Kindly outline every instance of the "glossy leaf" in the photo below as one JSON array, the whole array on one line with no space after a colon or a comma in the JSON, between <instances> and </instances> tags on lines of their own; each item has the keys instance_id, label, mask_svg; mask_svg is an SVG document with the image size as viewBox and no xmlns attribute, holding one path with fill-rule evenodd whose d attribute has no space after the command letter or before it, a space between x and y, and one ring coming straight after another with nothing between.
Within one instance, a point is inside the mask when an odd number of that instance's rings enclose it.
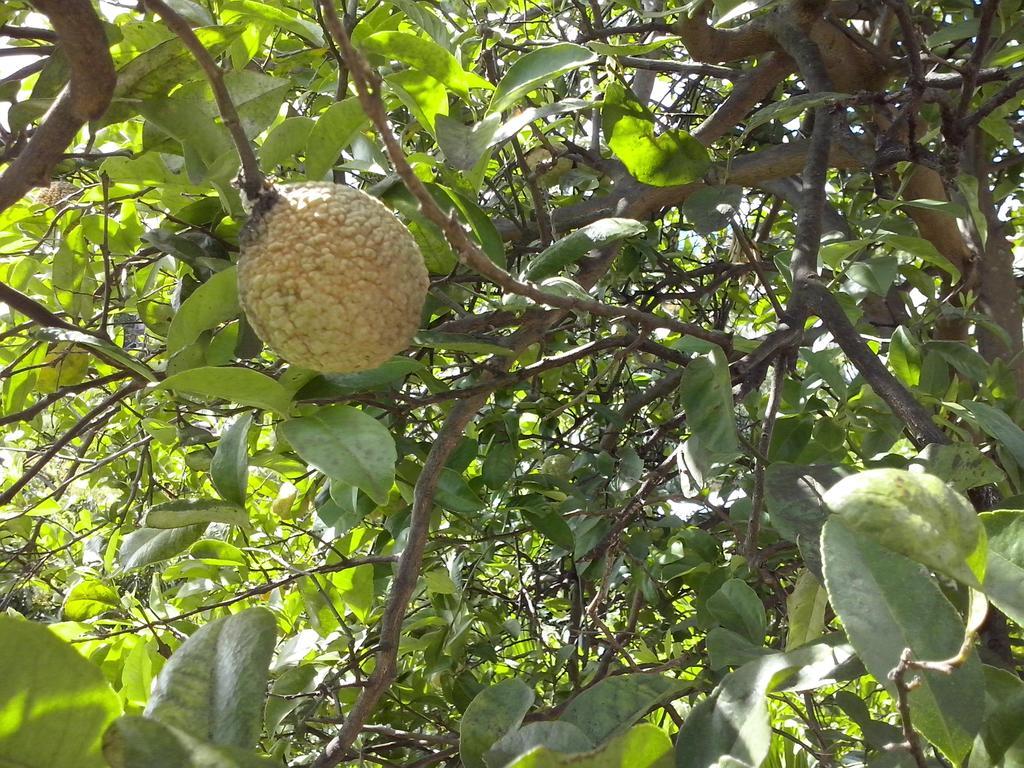
<instances>
[{"instance_id":1,"label":"glossy leaf","mask_svg":"<svg viewBox=\"0 0 1024 768\"><path fill-rule=\"evenodd\" d=\"M159 387L195 396L217 400L225 400L286 415L290 407L291 396L283 386L269 376L250 369L230 367L199 367L177 373L161 382Z\"/></svg>"},{"instance_id":2,"label":"glossy leaf","mask_svg":"<svg viewBox=\"0 0 1024 768\"><path fill-rule=\"evenodd\" d=\"M248 527L248 516L243 508L227 502L213 499L178 499L155 505L148 510L143 521L145 526L152 529L175 529L217 522L243 527Z\"/></svg>"},{"instance_id":3,"label":"glossy leaf","mask_svg":"<svg viewBox=\"0 0 1024 768\"><path fill-rule=\"evenodd\" d=\"M209 525L205 523L163 530L151 528L142 528L125 535L118 553L118 561L123 569L128 570L153 564L170 558L184 551L201 538Z\"/></svg>"},{"instance_id":4,"label":"glossy leaf","mask_svg":"<svg viewBox=\"0 0 1024 768\"><path fill-rule=\"evenodd\" d=\"M475 73L465 70L454 55L433 41L407 32L383 31L371 35L363 39L360 46L368 53L375 54L398 60L442 83L460 96L466 97L471 88L493 88L490 83Z\"/></svg>"},{"instance_id":5,"label":"glossy leaf","mask_svg":"<svg viewBox=\"0 0 1024 768\"><path fill-rule=\"evenodd\" d=\"M193 734L146 717L128 716L118 719L107 731L104 738L104 755L110 768L272 768L277 762L236 747L215 745L198 738Z\"/></svg>"},{"instance_id":6,"label":"glossy leaf","mask_svg":"<svg viewBox=\"0 0 1024 768\"><path fill-rule=\"evenodd\" d=\"M0 615L0 730L0 764L20 768L101 768L105 765L100 753L100 740L105 727L120 714L121 704L99 669L41 624Z\"/></svg>"},{"instance_id":7,"label":"glossy leaf","mask_svg":"<svg viewBox=\"0 0 1024 768\"><path fill-rule=\"evenodd\" d=\"M894 694L888 672L897 666L904 648L911 648L915 659L938 661L955 656L965 633L964 623L924 568L852 529L838 516L827 521L822 536L825 582L832 606L843 623L844 629L870 673ZM920 672L922 683L910 693L914 726L956 763L964 758L980 728L984 709L982 668L973 652L966 664L948 675L930 671Z\"/></svg>"},{"instance_id":8,"label":"glossy leaf","mask_svg":"<svg viewBox=\"0 0 1024 768\"><path fill-rule=\"evenodd\" d=\"M340 153L353 139L368 121L357 98L353 96L334 103L318 116L307 141L305 153L305 168L307 178L311 180L321 180L338 159Z\"/></svg>"},{"instance_id":9,"label":"glossy leaf","mask_svg":"<svg viewBox=\"0 0 1024 768\"><path fill-rule=\"evenodd\" d=\"M196 340L202 332L213 328L236 317L239 313L237 275L234 267L229 267L219 272L197 288L182 304L171 320L167 338L167 351L170 356Z\"/></svg>"},{"instance_id":10,"label":"glossy leaf","mask_svg":"<svg viewBox=\"0 0 1024 768\"><path fill-rule=\"evenodd\" d=\"M666 703L689 687L688 683L655 674L636 673L612 676L603 680L575 697L561 714L559 721L573 724L595 744L600 744L631 726L649 711Z\"/></svg>"},{"instance_id":11,"label":"glossy leaf","mask_svg":"<svg viewBox=\"0 0 1024 768\"><path fill-rule=\"evenodd\" d=\"M725 456L734 454L739 446L730 380L726 360L721 351L717 349L702 356L693 358L687 365L680 386L680 395L687 418L687 424L692 433L700 439L702 448L710 453Z\"/></svg>"},{"instance_id":12,"label":"glossy leaf","mask_svg":"<svg viewBox=\"0 0 1024 768\"><path fill-rule=\"evenodd\" d=\"M505 735L518 728L534 700L534 692L522 681L512 678L500 682L480 692L468 707L462 719L460 729L460 757L466 768L487 768L483 755Z\"/></svg>"},{"instance_id":13,"label":"glossy leaf","mask_svg":"<svg viewBox=\"0 0 1024 768\"><path fill-rule=\"evenodd\" d=\"M602 117L607 143L617 158L621 160L631 175L641 182L658 187L679 185L699 179L710 165L710 159L704 146L689 134L681 130L669 130L656 135L653 119L645 108L630 97L622 86L616 83L608 86L602 110Z\"/></svg>"},{"instance_id":14,"label":"glossy leaf","mask_svg":"<svg viewBox=\"0 0 1024 768\"><path fill-rule=\"evenodd\" d=\"M222 498L238 507L244 507L246 502L248 479L248 451L247 440L252 421L252 413L247 413L240 416L228 425L222 433L212 460L210 468L211 480Z\"/></svg>"},{"instance_id":15,"label":"glossy leaf","mask_svg":"<svg viewBox=\"0 0 1024 768\"><path fill-rule=\"evenodd\" d=\"M213 744L250 749L255 746L262 722L268 668L275 644L276 624L272 614L262 608L254 608L208 623L195 632L170 658L157 677L145 716Z\"/></svg>"},{"instance_id":16,"label":"glossy leaf","mask_svg":"<svg viewBox=\"0 0 1024 768\"><path fill-rule=\"evenodd\" d=\"M985 716L982 728L975 741L968 763L968 768L1008 768L1024 765L1024 735L1019 724L1024 720L1024 683L1015 675L1005 670L986 666L984 670L985 678Z\"/></svg>"},{"instance_id":17,"label":"glossy leaf","mask_svg":"<svg viewBox=\"0 0 1024 768\"><path fill-rule=\"evenodd\" d=\"M525 754L538 747L543 747L552 752L567 754L573 754L592 751L596 744L573 724L559 721L525 723L521 728L510 731L491 747L483 757L488 768L503 768L520 756Z\"/></svg>"},{"instance_id":18,"label":"glossy leaf","mask_svg":"<svg viewBox=\"0 0 1024 768\"><path fill-rule=\"evenodd\" d=\"M1013 509L982 513L979 517L988 535L988 558L984 583L982 589L986 596L1001 610L1019 624L1024 624L1024 513Z\"/></svg>"},{"instance_id":19,"label":"glossy leaf","mask_svg":"<svg viewBox=\"0 0 1024 768\"><path fill-rule=\"evenodd\" d=\"M753 766L760 765L768 753L771 739L771 731L765 697L779 677L794 664L785 655L775 654L751 662L726 676L707 698L700 702L691 710L678 734L675 744L675 768L709 768L727 761Z\"/></svg>"},{"instance_id":20,"label":"glossy leaf","mask_svg":"<svg viewBox=\"0 0 1024 768\"><path fill-rule=\"evenodd\" d=\"M394 440L385 426L371 416L350 406L335 405L321 408L309 415L291 419L280 426L282 434L303 459L332 479L359 488L380 504L385 503L394 480L397 457Z\"/></svg>"},{"instance_id":21,"label":"glossy leaf","mask_svg":"<svg viewBox=\"0 0 1024 768\"><path fill-rule=\"evenodd\" d=\"M634 768L671 768L672 744L664 731L650 724L640 724L630 730L591 752L575 754L562 754L544 747L537 748L509 764L505 768L618 768L626 764Z\"/></svg>"},{"instance_id":22,"label":"glossy leaf","mask_svg":"<svg viewBox=\"0 0 1024 768\"><path fill-rule=\"evenodd\" d=\"M566 267L576 263L589 252L627 238L643 234L647 228L645 224L631 219L610 218L600 220L572 232L551 245L529 263L523 273L524 279L536 281L555 275Z\"/></svg>"},{"instance_id":23,"label":"glossy leaf","mask_svg":"<svg viewBox=\"0 0 1024 768\"><path fill-rule=\"evenodd\" d=\"M767 627L767 622L764 609L760 599L751 587L740 579L729 579L707 601L708 610L724 627L740 634L753 643L758 646L763 642Z\"/></svg>"},{"instance_id":24,"label":"glossy leaf","mask_svg":"<svg viewBox=\"0 0 1024 768\"><path fill-rule=\"evenodd\" d=\"M66 620L75 621L85 621L112 610L119 610L121 606L121 600L117 590L108 584L94 579L87 579L78 583L68 592L62 607L62 612Z\"/></svg>"},{"instance_id":25,"label":"glossy leaf","mask_svg":"<svg viewBox=\"0 0 1024 768\"><path fill-rule=\"evenodd\" d=\"M525 54L516 60L502 78L495 89L488 109L490 113L500 112L508 108L522 96L560 75L578 68L594 60L594 56L587 48L571 43L559 43L552 45L548 45Z\"/></svg>"}]
</instances>

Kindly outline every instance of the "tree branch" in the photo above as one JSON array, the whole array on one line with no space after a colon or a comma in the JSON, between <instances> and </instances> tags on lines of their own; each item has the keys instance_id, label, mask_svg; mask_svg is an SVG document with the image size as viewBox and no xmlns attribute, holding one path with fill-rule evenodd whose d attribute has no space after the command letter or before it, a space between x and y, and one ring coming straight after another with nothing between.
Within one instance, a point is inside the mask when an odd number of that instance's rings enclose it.
<instances>
[{"instance_id":1,"label":"tree branch","mask_svg":"<svg viewBox=\"0 0 1024 768\"><path fill-rule=\"evenodd\" d=\"M203 70L211 87L223 123L229 132L238 154L242 170L240 186L250 201L257 199L264 186L264 177L255 153L243 129L240 118L224 81L224 73L198 38L189 23L161 0L143 0L144 4L151 10L161 16L164 22L183 43Z\"/></svg>"},{"instance_id":2,"label":"tree branch","mask_svg":"<svg viewBox=\"0 0 1024 768\"><path fill-rule=\"evenodd\" d=\"M0 507L6 506L15 498L19 491L27 485L59 452L62 448L84 432L105 415L108 410L123 399L143 387L146 381L133 381L110 395L87 413L70 429L43 451L34 463L25 470L20 478L0 494Z\"/></svg>"},{"instance_id":3,"label":"tree branch","mask_svg":"<svg viewBox=\"0 0 1024 768\"><path fill-rule=\"evenodd\" d=\"M825 187L834 122L832 107L822 106L814 110L814 128L803 176L803 199L799 214L793 262L793 294L790 301L791 326L802 329L805 317L812 313L821 318L837 343L867 382L905 424L918 443L949 443L949 438L934 423L930 414L896 378L870 349L847 316L836 298L820 280L817 270L825 196ZM816 45L795 25L782 20L775 29L779 42L796 62L805 80L813 91L829 91L831 83Z\"/></svg>"},{"instance_id":4,"label":"tree branch","mask_svg":"<svg viewBox=\"0 0 1024 768\"><path fill-rule=\"evenodd\" d=\"M27 145L0 176L0 212L19 200L33 187L47 181L55 165L60 161L62 154L86 122L101 117L110 102L117 81L103 26L89 0L33 0L32 5L49 18L71 70L70 80L33 134Z\"/></svg>"}]
</instances>

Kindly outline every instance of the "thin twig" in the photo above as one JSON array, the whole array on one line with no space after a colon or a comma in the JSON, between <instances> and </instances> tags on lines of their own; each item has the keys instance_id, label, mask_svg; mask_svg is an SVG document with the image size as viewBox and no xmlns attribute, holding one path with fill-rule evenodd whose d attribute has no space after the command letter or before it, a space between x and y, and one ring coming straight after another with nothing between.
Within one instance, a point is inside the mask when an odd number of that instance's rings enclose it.
<instances>
[{"instance_id":1,"label":"thin twig","mask_svg":"<svg viewBox=\"0 0 1024 768\"><path fill-rule=\"evenodd\" d=\"M488 395L483 394L460 401L453 407L434 441L415 486L410 526L405 547L394 578L382 619L374 672L347 713L344 723L313 765L317 768L330 768L339 764L397 675L397 660L402 625L418 579L428 536L434 498L441 472L455 448L462 439L464 430Z\"/></svg>"},{"instance_id":2,"label":"thin twig","mask_svg":"<svg viewBox=\"0 0 1024 768\"><path fill-rule=\"evenodd\" d=\"M804 319L812 313L820 317L837 343L866 381L904 423L915 442L922 446L929 443L949 444L950 439L934 422L931 415L895 377L868 346L848 317L833 293L822 283L817 271L817 260L821 242L822 214L826 198L825 188L834 120L832 107L823 106L814 109L814 126L803 174L803 196L799 214L792 265L794 290L788 308L791 328L802 327ZM814 91L829 91L832 87L818 47L797 26L782 20L775 25L778 42L797 63L803 77Z\"/></svg>"},{"instance_id":3,"label":"thin twig","mask_svg":"<svg viewBox=\"0 0 1024 768\"><path fill-rule=\"evenodd\" d=\"M186 47L203 70L211 87L223 123L229 132L238 154L242 169L240 186L249 200L257 199L264 187L264 176L255 153L244 131L240 118L224 81L224 73L198 38L189 23L161 0L143 0L144 4L151 10L161 16L164 22Z\"/></svg>"},{"instance_id":4,"label":"thin twig","mask_svg":"<svg viewBox=\"0 0 1024 768\"><path fill-rule=\"evenodd\" d=\"M20 478L0 494L0 508L10 503L18 493L23 488L59 453L61 449L92 426L106 414L108 410L125 398L143 387L146 382L137 380L129 383L107 397L87 413L71 428L49 446L30 467L24 470Z\"/></svg>"},{"instance_id":5,"label":"thin twig","mask_svg":"<svg viewBox=\"0 0 1024 768\"><path fill-rule=\"evenodd\" d=\"M664 328L705 340L727 349L731 347L730 335L666 317L661 317L630 307L615 307L583 296L564 296L547 292L534 283L517 279L493 262L470 237L454 214L446 215L407 161L404 151L389 124L380 91L380 79L352 44L332 4L326 0L319 0L328 28L336 40L347 63L363 109L379 133L396 172L419 203L423 214L443 232L464 263L509 293L525 296L541 305L617 319L625 318L644 328Z\"/></svg>"},{"instance_id":6,"label":"thin twig","mask_svg":"<svg viewBox=\"0 0 1024 768\"><path fill-rule=\"evenodd\" d=\"M196 608L165 619L158 619L138 625L96 636L83 637L71 642L82 642L95 639L104 639L126 634L134 634L146 629L153 629L159 626L163 626L223 607L229 606L250 598L266 594L303 578L319 574L334 573L362 566L394 562L394 556L370 556L361 558L352 558L339 563L333 563L306 570L299 570L281 579L263 584L219 601L205 604Z\"/></svg>"},{"instance_id":7,"label":"thin twig","mask_svg":"<svg viewBox=\"0 0 1024 768\"><path fill-rule=\"evenodd\" d=\"M765 498L765 486L766 460L769 450L781 400L786 368L786 354L781 354L776 358L774 378L768 400L758 445L759 456L756 461L754 476L754 487L751 499L751 510L743 550L751 570L756 572L760 562L758 542Z\"/></svg>"}]
</instances>

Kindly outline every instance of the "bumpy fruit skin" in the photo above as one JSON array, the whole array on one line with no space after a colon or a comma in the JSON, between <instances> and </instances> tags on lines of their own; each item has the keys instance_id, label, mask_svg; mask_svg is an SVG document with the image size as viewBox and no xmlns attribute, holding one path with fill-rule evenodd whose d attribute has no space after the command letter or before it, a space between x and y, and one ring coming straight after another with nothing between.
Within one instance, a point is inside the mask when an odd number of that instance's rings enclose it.
<instances>
[{"instance_id":1,"label":"bumpy fruit skin","mask_svg":"<svg viewBox=\"0 0 1024 768\"><path fill-rule=\"evenodd\" d=\"M325 181L280 185L258 204L242 237L238 272L240 301L247 318L260 337L281 356L295 365L323 372L342 373L373 369L407 347L418 328L429 280L423 258L410 232L381 202L359 190Z\"/></svg>"},{"instance_id":2,"label":"bumpy fruit skin","mask_svg":"<svg viewBox=\"0 0 1024 768\"><path fill-rule=\"evenodd\" d=\"M46 206L55 206L61 203L65 203L78 196L82 191L76 186L63 180L57 180L51 182L47 187L36 190L32 195L32 199L35 203Z\"/></svg>"}]
</instances>

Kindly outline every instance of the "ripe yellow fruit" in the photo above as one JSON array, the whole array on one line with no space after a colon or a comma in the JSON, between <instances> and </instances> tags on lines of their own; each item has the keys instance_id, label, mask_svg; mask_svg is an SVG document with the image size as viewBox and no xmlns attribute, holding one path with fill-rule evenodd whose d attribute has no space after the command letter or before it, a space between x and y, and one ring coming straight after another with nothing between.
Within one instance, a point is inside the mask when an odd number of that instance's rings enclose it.
<instances>
[{"instance_id":1,"label":"ripe yellow fruit","mask_svg":"<svg viewBox=\"0 0 1024 768\"><path fill-rule=\"evenodd\" d=\"M409 231L383 203L355 188L324 182L307 182L279 186L258 204L242 237L238 274L240 303L257 334L277 353L293 364L323 372L343 373L372 369L408 347L417 329L429 282L421 253Z\"/></svg>"}]
</instances>

